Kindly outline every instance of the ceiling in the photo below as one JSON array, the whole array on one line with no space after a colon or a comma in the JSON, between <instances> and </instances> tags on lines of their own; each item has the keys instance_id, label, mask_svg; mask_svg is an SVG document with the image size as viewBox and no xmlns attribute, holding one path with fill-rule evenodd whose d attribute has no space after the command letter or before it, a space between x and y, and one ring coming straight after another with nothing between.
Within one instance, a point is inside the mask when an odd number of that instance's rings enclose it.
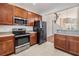
<instances>
[{"instance_id":1,"label":"ceiling","mask_svg":"<svg viewBox=\"0 0 79 59\"><path fill-rule=\"evenodd\" d=\"M74 6L79 5L76 3L16 3L14 4L20 7L24 8L31 11L36 12L40 14L53 10L52 11L54 10L54 12L57 11L61 10Z\"/></svg>"}]
</instances>

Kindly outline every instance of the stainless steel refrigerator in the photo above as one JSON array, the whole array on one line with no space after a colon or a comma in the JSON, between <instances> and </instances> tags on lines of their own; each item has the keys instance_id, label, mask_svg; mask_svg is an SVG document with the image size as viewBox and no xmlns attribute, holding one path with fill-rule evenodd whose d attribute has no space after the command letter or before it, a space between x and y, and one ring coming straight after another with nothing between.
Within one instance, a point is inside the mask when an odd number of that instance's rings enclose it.
<instances>
[{"instance_id":1,"label":"stainless steel refrigerator","mask_svg":"<svg viewBox=\"0 0 79 59\"><path fill-rule=\"evenodd\" d=\"M38 44L42 44L42 43L46 42L47 37L46 28L46 22L42 21L37 21L33 23L35 24L34 25L33 29L36 33L37 31L37 42Z\"/></svg>"}]
</instances>

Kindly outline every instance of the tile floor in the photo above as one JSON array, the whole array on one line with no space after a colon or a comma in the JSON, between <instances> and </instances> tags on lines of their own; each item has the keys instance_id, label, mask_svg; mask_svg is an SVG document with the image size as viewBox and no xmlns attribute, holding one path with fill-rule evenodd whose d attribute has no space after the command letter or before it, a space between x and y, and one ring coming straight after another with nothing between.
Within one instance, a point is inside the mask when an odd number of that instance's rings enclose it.
<instances>
[{"instance_id":1,"label":"tile floor","mask_svg":"<svg viewBox=\"0 0 79 59\"><path fill-rule=\"evenodd\" d=\"M28 49L17 54L10 55L13 56L72 56L72 55L59 50L54 48L53 43L49 42L46 42L41 45L35 44L37 45L32 46Z\"/></svg>"}]
</instances>

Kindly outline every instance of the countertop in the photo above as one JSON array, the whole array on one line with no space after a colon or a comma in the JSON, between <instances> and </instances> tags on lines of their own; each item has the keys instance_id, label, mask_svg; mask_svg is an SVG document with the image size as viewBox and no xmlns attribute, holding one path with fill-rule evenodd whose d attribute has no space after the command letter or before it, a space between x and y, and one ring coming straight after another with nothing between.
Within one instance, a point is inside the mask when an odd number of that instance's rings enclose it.
<instances>
[{"instance_id":1,"label":"countertop","mask_svg":"<svg viewBox=\"0 0 79 59\"><path fill-rule=\"evenodd\" d=\"M65 35L72 36L79 36L79 30L58 30L55 34Z\"/></svg>"},{"instance_id":2,"label":"countertop","mask_svg":"<svg viewBox=\"0 0 79 59\"><path fill-rule=\"evenodd\" d=\"M15 35L10 32L0 32L0 37L12 36L13 36Z\"/></svg>"},{"instance_id":3,"label":"countertop","mask_svg":"<svg viewBox=\"0 0 79 59\"><path fill-rule=\"evenodd\" d=\"M79 34L75 34L69 33L54 33L57 34L63 35L72 36L78 36L79 38Z\"/></svg>"},{"instance_id":4,"label":"countertop","mask_svg":"<svg viewBox=\"0 0 79 59\"><path fill-rule=\"evenodd\" d=\"M0 32L0 37L12 36L13 36L15 35L10 32ZM25 32L28 33L36 33L38 32L31 31L29 32Z\"/></svg>"},{"instance_id":5,"label":"countertop","mask_svg":"<svg viewBox=\"0 0 79 59\"><path fill-rule=\"evenodd\" d=\"M58 33L54 33L57 34L62 35L73 36L78 36L79 38L79 35L72 34L68 34Z\"/></svg>"}]
</instances>

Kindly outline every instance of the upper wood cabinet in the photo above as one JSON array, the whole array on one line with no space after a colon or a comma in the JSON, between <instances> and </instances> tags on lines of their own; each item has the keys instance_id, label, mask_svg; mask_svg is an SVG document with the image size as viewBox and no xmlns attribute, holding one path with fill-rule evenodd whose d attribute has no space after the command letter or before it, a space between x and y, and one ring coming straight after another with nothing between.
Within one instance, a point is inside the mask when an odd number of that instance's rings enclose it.
<instances>
[{"instance_id":1,"label":"upper wood cabinet","mask_svg":"<svg viewBox=\"0 0 79 59\"><path fill-rule=\"evenodd\" d=\"M0 3L0 24L2 25L4 24L7 25L5 24L10 25L12 24L13 14L13 6L6 3Z\"/></svg>"},{"instance_id":2,"label":"upper wood cabinet","mask_svg":"<svg viewBox=\"0 0 79 59\"><path fill-rule=\"evenodd\" d=\"M28 11L28 26L33 26L34 25L34 21L42 20L42 16L39 15L35 13Z\"/></svg>"},{"instance_id":3,"label":"upper wood cabinet","mask_svg":"<svg viewBox=\"0 0 79 59\"><path fill-rule=\"evenodd\" d=\"M14 16L15 16L27 19L27 13L29 13L25 10L21 8L14 6Z\"/></svg>"},{"instance_id":4,"label":"upper wood cabinet","mask_svg":"<svg viewBox=\"0 0 79 59\"><path fill-rule=\"evenodd\" d=\"M39 15L38 14L34 14L34 21L38 21L39 19Z\"/></svg>"},{"instance_id":5,"label":"upper wood cabinet","mask_svg":"<svg viewBox=\"0 0 79 59\"><path fill-rule=\"evenodd\" d=\"M34 18L35 20L34 15L34 13L28 11L28 20L27 25L29 26L33 26L34 24Z\"/></svg>"},{"instance_id":6,"label":"upper wood cabinet","mask_svg":"<svg viewBox=\"0 0 79 59\"><path fill-rule=\"evenodd\" d=\"M38 15L38 19L41 20L42 20L42 16L40 15Z\"/></svg>"},{"instance_id":7,"label":"upper wood cabinet","mask_svg":"<svg viewBox=\"0 0 79 59\"><path fill-rule=\"evenodd\" d=\"M15 6L5 3L0 3L0 25L12 25L13 23L13 18L14 16L26 19L27 21L28 19L27 24L29 26L33 26L34 25L34 21L37 21L42 19L43 18L39 15L35 13L31 12L28 11L19 7Z\"/></svg>"},{"instance_id":8,"label":"upper wood cabinet","mask_svg":"<svg viewBox=\"0 0 79 59\"><path fill-rule=\"evenodd\" d=\"M42 20L42 16L37 14L34 14L35 20L36 21Z\"/></svg>"}]
</instances>

